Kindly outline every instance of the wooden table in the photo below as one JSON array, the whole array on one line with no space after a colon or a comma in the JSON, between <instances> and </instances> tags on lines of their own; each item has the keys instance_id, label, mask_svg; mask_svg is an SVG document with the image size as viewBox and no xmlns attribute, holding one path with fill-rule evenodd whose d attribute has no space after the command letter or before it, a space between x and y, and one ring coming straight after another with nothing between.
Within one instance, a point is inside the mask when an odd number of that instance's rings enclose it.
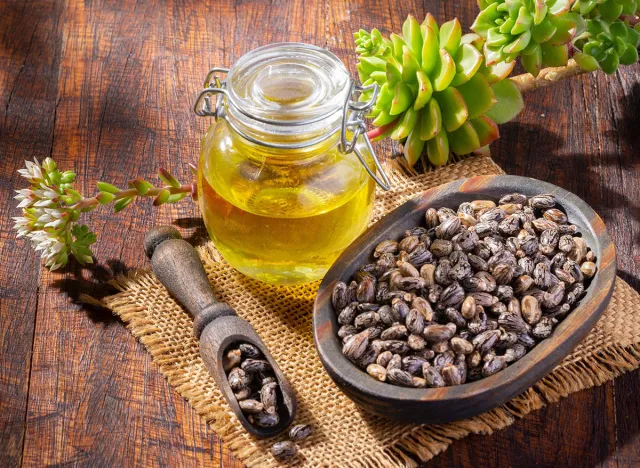
<instances>
[{"instance_id":1,"label":"wooden table","mask_svg":"<svg viewBox=\"0 0 640 468\"><path fill-rule=\"evenodd\" d=\"M10 217L17 215L12 191L25 185L16 172L27 158L52 156L61 167L76 170L82 193L94 192L96 180L107 180L122 186L131 178L152 176L160 166L169 167L182 181L190 176L186 163L197 160L199 140L209 122L194 116L189 109L207 71L212 65L230 65L244 53L260 45L280 41L301 41L329 47L355 72L352 33L361 27L398 32L408 12L420 17L430 10L440 22L457 16L468 27L477 11L475 2L307 0L302 1L218 1L138 0L86 1L4 0L0 5L0 367L0 466L59 464L91 466L238 466L228 450L159 374L146 351L110 312L77 304L79 293L101 296L112 292L103 282L112 274L147 265L141 247L143 235L150 227L175 221L195 240L205 236L196 205L187 202L154 210L146 200L129 207L125 214L115 215L103 208L85 217L98 236L95 267L81 268L75 264L60 273L49 273L25 241L15 239ZM634 65L608 77L601 73L576 78L526 97L527 107L515 122L501 126L501 139L492 146L494 158L509 173L541 178L571 190L591 204L604 218L618 248L620 275L640 290L640 117L640 65ZM639 466L640 457L640 372L633 372L602 386L575 394L560 403L534 413L497 435L468 437L434 460L431 465L518 466ZM387 155L396 146L384 145Z\"/></svg>"}]
</instances>

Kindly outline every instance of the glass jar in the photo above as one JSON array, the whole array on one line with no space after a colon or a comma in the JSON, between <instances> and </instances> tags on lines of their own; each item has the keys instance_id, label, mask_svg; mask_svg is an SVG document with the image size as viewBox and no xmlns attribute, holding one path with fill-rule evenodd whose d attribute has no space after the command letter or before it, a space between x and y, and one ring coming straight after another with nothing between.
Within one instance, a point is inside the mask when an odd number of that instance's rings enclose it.
<instances>
[{"instance_id":1,"label":"glass jar","mask_svg":"<svg viewBox=\"0 0 640 468\"><path fill-rule=\"evenodd\" d=\"M388 182L365 134L363 116L374 102L377 89L357 87L341 61L327 50L300 43L279 43L256 49L243 56L230 70L216 68L210 72L194 108L197 115L217 117L202 139L198 175L199 202L206 227L217 249L230 264L246 275L269 283L294 284L320 279L338 256L368 225L372 211L376 180L388 190ZM354 101L354 95L367 91L374 96L366 102ZM223 82L217 73L228 73ZM383 180L376 177L376 167ZM215 105L210 99L215 95Z\"/></svg>"}]
</instances>

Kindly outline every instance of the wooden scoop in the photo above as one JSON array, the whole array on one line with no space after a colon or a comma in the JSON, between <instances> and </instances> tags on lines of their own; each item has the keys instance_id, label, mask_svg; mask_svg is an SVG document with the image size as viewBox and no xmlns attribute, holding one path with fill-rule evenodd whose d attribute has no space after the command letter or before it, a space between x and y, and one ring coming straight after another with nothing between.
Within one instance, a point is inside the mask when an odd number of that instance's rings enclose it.
<instances>
[{"instance_id":1,"label":"wooden scoop","mask_svg":"<svg viewBox=\"0 0 640 468\"><path fill-rule=\"evenodd\" d=\"M238 315L228 304L217 301L199 257L192 246L182 238L179 232L171 227L159 227L148 232L144 240L145 253L151 261L153 271L167 289L194 317L194 336L199 339L201 356L209 372L214 379L237 417L247 431L258 437L269 437L280 433L293 421L296 411L296 401L292 388L268 350L252 326ZM246 342L258 347L271 366L279 385L281 395L278 399L279 424L272 427L259 427L251 424L241 410L230 386L223 368L223 357L225 352L233 343Z\"/></svg>"}]
</instances>

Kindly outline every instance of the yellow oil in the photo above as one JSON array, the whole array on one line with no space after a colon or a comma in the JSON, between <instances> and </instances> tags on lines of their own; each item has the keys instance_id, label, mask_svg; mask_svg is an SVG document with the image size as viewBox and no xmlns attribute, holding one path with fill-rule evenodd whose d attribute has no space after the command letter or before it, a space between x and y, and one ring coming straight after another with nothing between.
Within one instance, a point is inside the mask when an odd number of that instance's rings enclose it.
<instances>
[{"instance_id":1,"label":"yellow oil","mask_svg":"<svg viewBox=\"0 0 640 468\"><path fill-rule=\"evenodd\" d=\"M373 206L374 183L354 154L343 155L331 139L318 147L299 152L268 150L241 141L225 122L221 121L210 129L203 139L198 182L200 205L206 227L218 250L231 265L246 275L269 283L294 284L321 279L338 255L368 226Z\"/></svg>"}]
</instances>

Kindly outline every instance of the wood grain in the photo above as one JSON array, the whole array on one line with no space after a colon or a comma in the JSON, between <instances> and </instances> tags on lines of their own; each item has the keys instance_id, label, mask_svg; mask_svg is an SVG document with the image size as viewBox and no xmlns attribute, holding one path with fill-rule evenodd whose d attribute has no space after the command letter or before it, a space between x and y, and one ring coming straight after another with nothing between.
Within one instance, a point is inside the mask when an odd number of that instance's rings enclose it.
<instances>
[{"instance_id":1,"label":"wood grain","mask_svg":"<svg viewBox=\"0 0 640 468\"><path fill-rule=\"evenodd\" d=\"M206 426L163 380L141 345L109 313L77 305L78 293L108 294L103 282L111 273L148 265L141 248L144 234L152 226L175 222L195 242L206 236L195 205L187 203L152 210L147 200L130 206L125 217L100 210L87 216L87 223L101 235L94 249L100 264L86 270L76 267L52 275L37 268L39 261L24 242L15 239L9 218L14 212L11 191L23 186L15 172L25 158L53 155L62 167L78 170L81 191L90 192L100 178L123 186L132 177L150 177L161 165L170 168L182 181L190 178L186 163L196 161L200 138L209 122L191 115L192 100L207 70L213 65L229 65L248 50L274 41L299 40L330 47L355 71L352 31L379 26L383 32L399 31L406 13L421 17L430 10L440 22L456 16L468 27L476 12L475 2L327 0L274 1L242 0L90 0L6 0L0 3L0 357L0 466L54 464L167 466L240 466ZM536 177L564 187L586 200L605 219L618 249L619 267L624 278L640 291L640 183L638 109L640 105L640 64L607 76L598 72L528 95L526 108L514 123L501 126L501 139L492 145L493 156L508 173ZM494 436L466 438L430 464L434 465L475 464L496 466L593 465L628 466L640 465L640 392L640 372L634 372L598 388L582 392L531 416ZM377 146L387 156L397 148L388 141Z\"/></svg>"}]
</instances>

